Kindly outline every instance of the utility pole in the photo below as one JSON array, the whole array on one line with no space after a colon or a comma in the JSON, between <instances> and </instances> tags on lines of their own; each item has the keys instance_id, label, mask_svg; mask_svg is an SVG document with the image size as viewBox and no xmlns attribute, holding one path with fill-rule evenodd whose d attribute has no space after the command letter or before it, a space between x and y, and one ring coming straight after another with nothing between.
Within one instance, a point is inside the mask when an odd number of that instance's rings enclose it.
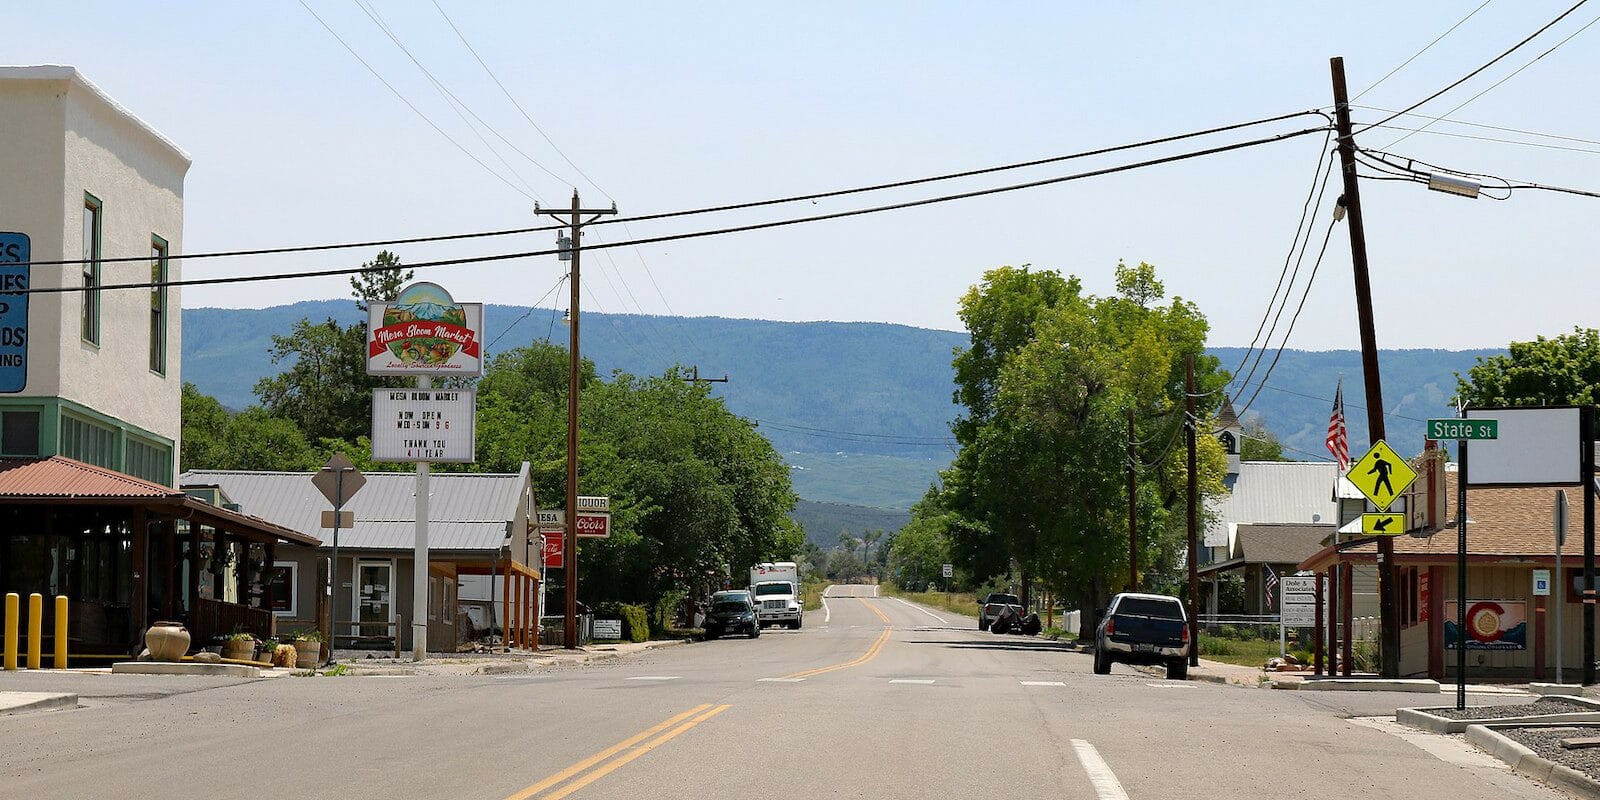
<instances>
[{"instance_id":1,"label":"utility pole","mask_svg":"<svg viewBox=\"0 0 1600 800\"><path fill-rule=\"evenodd\" d=\"M1199 637L1198 612L1198 517L1197 512L1198 498L1195 393L1193 353L1186 355L1185 401L1185 430L1187 450L1187 496L1188 594L1190 641L1189 666L1198 666Z\"/></svg>"},{"instance_id":2,"label":"utility pole","mask_svg":"<svg viewBox=\"0 0 1600 800\"><path fill-rule=\"evenodd\" d=\"M1137 488L1136 471L1137 465L1135 443L1134 410L1130 407L1127 412L1127 443L1126 447L1127 463L1129 546L1129 591L1137 592L1139 588L1138 571L1137 521L1137 505L1136 494Z\"/></svg>"},{"instance_id":3,"label":"utility pole","mask_svg":"<svg viewBox=\"0 0 1600 800\"><path fill-rule=\"evenodd\" d=\"M1335 105L1339 155L1343 184L1341 203L1346 210L1352 257L1370 444L1374 444L1385 438L1385 425L1368 264L1348 97L1342 57L1333 57L1330 61ZM1378 549L1381 632L1380 651L1382 677L1398 678L1400 635L1392 537L1380 536L1377 542Z\"/></svg>"},{"instance_id":4,"label":"utility pole","mask_svg":"<svg viewBox=\"0 0 1600 800\"><path fill-rule=\"evenodd\" d=\"M701 378L697 365L692 368L691 376L685 377L682 379L696 385L714 383L728 383L729 381L727 374L720 378Z\"/></svg>"},{"instance_id":5,"label":"utility pole","mask_svg":"<svg viewBox=\"0 0 1600 800\"><path fill-rule=\"evenodd\" d=\"M592 214L591 222L600 216L618 214L615 203L608 209L582 209L578 192L574 189L569 210L562 211L541 209L535 203L535 214L557 217L564 213L569 214L570 294L569 365L567 407L568 417L566 459L566 478L565 579L564 647L572 650L578 648L577 613L577 514L579 437L579 380L581 364L580 339L580 265L583 216Z\"/></svg>"}]
</instances>

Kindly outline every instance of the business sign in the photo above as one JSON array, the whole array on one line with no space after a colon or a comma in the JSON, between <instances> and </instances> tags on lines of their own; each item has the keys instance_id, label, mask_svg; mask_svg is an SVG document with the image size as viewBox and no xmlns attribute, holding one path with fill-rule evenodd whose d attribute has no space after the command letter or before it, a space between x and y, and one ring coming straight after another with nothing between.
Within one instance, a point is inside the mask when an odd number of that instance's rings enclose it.
<instances>
[{"instance_id":1,"label":"business sign","mask_svg":"<svg viewBox=\"0 0 1600 800\"><path fill-rule=\"evenodd\" d=\"M1417 581L1418 617L1420 622L1430 622L1431 594L1431 584L1430 575L1427 570L1420 570L1417 574Z\"/></svg>"},{"instance_id":2,"label":"business sign","mask_svg":"<svg viewBox=\"0 0 1600 800\"><path fill-rule=\"evenodd\" d=\"M381 462L414 462L469 463L475 461L475 392L470 390L378 389L373 391L372 422L373 460Z\"/></svg>"},{"instance_id":3,"label":"business sign","mask_svg":"<svg viewBox=\"0 0 1600 800\"><path fill-rule=\"evenodd\" d=\"M1519 651L1527 649L1526 603L1522 601L1490 600L1469 600L1466 613L1467 650ZM1457 649L1459 638L1457 631L1457 601L1448 599L1444 604L1444 648L1451 650Z\"/></svg>"},{"instance_id":4,"label":"business sign","mask_svg":"<svg viewBox=\"0 0 1600 800\"><path fill-rule=\"evenodd\" d=\"M593 638L597 640L617 640L622 638L622 619L594 619L593 624Z\"/></svg>"},{"instance_id":5,"label":"business sign","mask_svg":"<svg viewBox=\"0 0 1600 800\"><path fill-rule=\"evenodd\" d=\"M580 537L605 538L609 536L610 513L587 513L581 512L576 515L576 535Z\"/></svg>"},{"instance_id":6,"label":"business sign","mask_svg":"<svg viewBox=\"0 0 1600 800\"><path fill-rule=\"evenodd\" d=\"M27 378L28 294L18 293L29 289L31 252L29 235L11 232L0 234L0 393L16 393L25 389Z\"/></svg>"},{"instance_id":7,"label":"business sign","mask_svg":"<svg viewBox=\"0 0 1600 800\"><path fill-rule=\"evenodd\" d=\"M545 509L536 510L536 529L542 532L547 531L559 532L565 530L565 514L563 510Z\"/></svg>"},{"instance_id":8,"label":"business sign","mask_svg":"<svg viewBox=\"0 0 1600 800\"><path fill-rule=\"evenodd\" d=\"M1547 408L1510 408L1466 409L1467 420L1480 421L1491 419L1497 421L1498 439L1471 442L1467 480L1469 486L1574 485L1581 482L1582 442L1580 409L1561 407Z\"/></svg>"},{"instance_id":9,"label":"business sign","mask_svg":"<svg viewBox=\"0 0 1600 800\"><path fill-rule=\"evenodd\" d=\"M447 291L433 283L419 282L404 288L393 303L370 303L367 338L367 375L417 375L474 377L482 374L483 305L478 303L456 303Z\"/></svg>"},{"instance_id":10,"label":"business sign","mask_svg":"<svg viewBox=\"0 0 1600 800\"><path fill-rule=\"evenodd\" d=\"M548 534L541 536L541 554L544 567L548 569L564 569L564 537L558 534Z\"/></svg>"},{"instance_id":11,"label":"business sign","mask_svg":"<svg viewBox=\"0 0 1600 800\"><path fill-rule=\"evenodd\" d=\"M1279 580L1280 594L1281 624L1290 627L1313 627L1316 623L1316 576L1285 576Z\"/></svg>"},{"instance_id":12,"label":"business sign","mask_svg":"<svg viewBox=\"0 0 1600 800\"><path fill-rule=\"evenodd\" d=\"M576 500L578 512L604 512L608 513L611 509L609 496L578 496Z\"/></svg>"},{"instance_id":13,"label":"business sign","mask_svg":"<svg viewBox=\"0 0 1600 800\"><path fill-rule=\"evenodd\" d=\"M1533 596L1549 596L1551 593L1551 570L1547 569L1536 569L1532 571L1533 573Z\"/></svg>"}]
</instances>

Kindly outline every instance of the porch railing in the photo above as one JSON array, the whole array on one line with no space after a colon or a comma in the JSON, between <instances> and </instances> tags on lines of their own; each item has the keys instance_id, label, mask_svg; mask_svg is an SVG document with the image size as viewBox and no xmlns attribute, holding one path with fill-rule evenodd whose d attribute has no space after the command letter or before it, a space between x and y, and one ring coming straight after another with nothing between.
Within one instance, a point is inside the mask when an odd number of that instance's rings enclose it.
<instances>
[{"instance_id":1,"label":"porch railing","mask_svg":"<svg viewBox=\"0 0 1600 800\"><path fill-rule=\"evenodd\" d=\"M237 632L249 633L261 640L271 635L273 619L270 611L206 598L199 598L189 621L189 626L193 647L200 648L210 645L215 637L228 635Z\"/></svg>"}]
</instances>

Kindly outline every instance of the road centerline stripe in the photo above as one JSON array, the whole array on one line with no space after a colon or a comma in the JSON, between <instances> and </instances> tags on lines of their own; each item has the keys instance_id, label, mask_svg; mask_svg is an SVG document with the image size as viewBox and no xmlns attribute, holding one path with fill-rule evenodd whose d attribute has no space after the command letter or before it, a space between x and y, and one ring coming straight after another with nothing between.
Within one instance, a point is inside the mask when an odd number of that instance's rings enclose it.
<instances>
[{"instance_id":1,"label":"road centerline stripe","mask_svg":"<svg viewBox=\"0 0 1600 800\"><path fill-rule=\"evenodd\" d=\"M729 704L723 704L700 714L652 740L631 750L624 755L609 762L598 768L583 775L556 792L548 796L546 800L560 800L579 790L681 734L729 708Z\"/></svg>"},{"instance_id":2,"label":"road centerline stripe","mask_svg":"<svg viewBox=\"0 0 1600 800\"><path fill-rule=\"evenodd\" d=\"M674 716L650 728L602 750L506 798L506 800L526 800L543 791L648 738L712 707L710 703L697 706Z\"/></svg>"},{"instance_id":3,"label":"road centerline stripe","mask_svg":"<svg viewBox=\"0 0 1600 800\"><path fill-rule=\"evenodd\" d=\"M1128 796L1113 772L1092 744L1083 739L1072 739L1071 743L1097 795L1100 800L1128 800Z\"/></svg>"}]
</instances>

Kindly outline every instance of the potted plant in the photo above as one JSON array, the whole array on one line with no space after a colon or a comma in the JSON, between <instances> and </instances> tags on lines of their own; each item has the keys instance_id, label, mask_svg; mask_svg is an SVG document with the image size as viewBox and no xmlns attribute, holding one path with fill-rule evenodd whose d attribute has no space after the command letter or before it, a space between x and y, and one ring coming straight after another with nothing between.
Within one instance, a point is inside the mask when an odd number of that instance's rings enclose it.
<instances>
[{"instance_id":1,"label":"potted plant","mask_svg":"<svg viewBox=\"0 0 1600 800\"><path fill-rule=\"evenodd\" d=\"M233 660L252 660L256 646L256 640L252 634L243 632L235 632L227 637L224 641L221 654L223 658Z\"/></svg>"},{"instance_id":2,"label":"potted plant","mask_svg":"<svg viewBox=\"0 0 1600 800\"><path fill-rule=\"evenodd\" d=\"M255 660L259 662L271 662L278 643L275 638L269 637L257 642L257 652Z\"/></svg>"},{"instance_id":3,"label":"potted plant","mask_svg":"<svg viewBox=\"0 0 1600 800\"><path fill-rule=\"evenodd\" d=\"M296 667L300 669L314 669L320 664L320 652L323 640L320 630L314 629L306 629L296 634L293 643L296 650Z\"/></svg>"}]
</instances>

